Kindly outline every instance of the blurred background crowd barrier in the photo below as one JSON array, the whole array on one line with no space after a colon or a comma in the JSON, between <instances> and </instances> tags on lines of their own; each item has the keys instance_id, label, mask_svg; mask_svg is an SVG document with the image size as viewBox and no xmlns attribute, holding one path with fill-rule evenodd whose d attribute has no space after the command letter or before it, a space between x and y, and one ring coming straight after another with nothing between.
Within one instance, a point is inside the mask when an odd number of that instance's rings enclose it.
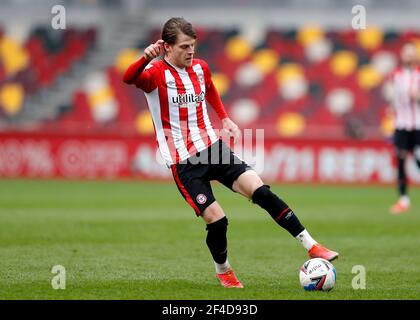
<instances>
[{"instance_id":1,"label":"blurred background crowd barrier","mask_svg":"<svg viewBox=\"0 0 420 320\"><path fill-rule=\"evenodd\" d=\"M297 182L392 183L395 178L392 143L393 120L387 109L392 98L389 76L399 63L399 52L404 42L413 41L420 48L420 21L417 16L420 6L418 1L279 1L269 0L254 2L245 0L213 1L90 1L86 0L52 1L2 0L0 14L0 177L27 177L102 178L137 177L143 179L167 179L171 174L159 161L154 140L154 129L143 93L134 87L125 85L121 80L125 69L142 54L142 49L159 38L161 25L171 16L182 16L193 23L198 33L197 57L206 59L213 73L213 80L232 119L243 129L264 129L265 138L262 174L267 180ZM53 30L51 8L58 3L66 9L66 29ZM358 30L352 28L352 7L362 4L366 11L366 28ZM411 160L408 164L412 182L420 182L420 176ZM211 123L220 126L215 113L210 112Z\"/></svg>"}]
</instances>

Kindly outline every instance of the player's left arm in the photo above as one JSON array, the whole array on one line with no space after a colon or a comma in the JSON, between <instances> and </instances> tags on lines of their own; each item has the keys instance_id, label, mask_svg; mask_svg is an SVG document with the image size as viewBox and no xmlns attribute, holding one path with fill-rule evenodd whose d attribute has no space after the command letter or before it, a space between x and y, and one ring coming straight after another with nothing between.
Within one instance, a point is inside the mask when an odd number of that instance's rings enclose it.
<instances>
[{"instance_id":1,"label":"player's left arm","mask_svg":"<svg viewBox=\"0 0 420 320\"><path fill-rule=\"evenodd\" d=\"M212 80L210 71L207 64L203 62L204 71L205 75L206 91L206 99L210 104L216 112L218 116L222 122L223 130L227 131L229 135L233 137L235 143L240 139L242 134L239 128L229 117L226 111L222 102L219 94Z\"/></svg>"}]
</instances>

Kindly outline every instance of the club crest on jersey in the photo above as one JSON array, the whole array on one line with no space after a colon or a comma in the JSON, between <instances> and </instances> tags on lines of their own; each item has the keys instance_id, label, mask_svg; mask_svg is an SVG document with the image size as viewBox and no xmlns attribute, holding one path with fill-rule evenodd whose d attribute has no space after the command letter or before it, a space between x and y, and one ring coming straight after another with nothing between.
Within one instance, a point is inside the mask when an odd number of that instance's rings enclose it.
<instances>
[{"instance_id":1,"label":"club crest on jersey","mask_svg":"<svg viewBox=\"0 0 420 320\"><path fill-rule=\"evenodd\" d=\"M204 75L202 73L198 73L197 75L198 77L198 81L199 79L200 84L204 84Z\"/></svg>"},{"instance_id":2,"label":"club crest on jersey","mask_svg":"<svg viewBox=\"0 0 420 320\"><path fill-rule=\"evenodd\" d=\"M198 194L200 195L197 195L196 199L199 204L203 204L207 201L207 197L203 194Z\"/></svg>"},{"instance_id":3,"label":"club crest on jersey","mask_svg":"<svg viewBox=\"0 0 420 320\"><path fill-rule=\"evenodd\" d=\"M170 80L166 82L167 86L168 87L173 88L177 88L176 86L176 82L172 80Z\"/></svg>"},{"instance_id":4,"label":"club crest on jersey","mask_svg":"<svg viewBox=\"0 0 420 320\"><path fill-rule=\"evenodd\" d=\"M193 103L195 102L197 106L203 101L205 100L205 95L203 91L199 94L191 94L193 93L188 94L184 93L185 94L179 94L176 96L172 97L172 101L174 104L178 104L179 108L184 108L188 106L188 103Z\"/></svg>"}]
</instances>

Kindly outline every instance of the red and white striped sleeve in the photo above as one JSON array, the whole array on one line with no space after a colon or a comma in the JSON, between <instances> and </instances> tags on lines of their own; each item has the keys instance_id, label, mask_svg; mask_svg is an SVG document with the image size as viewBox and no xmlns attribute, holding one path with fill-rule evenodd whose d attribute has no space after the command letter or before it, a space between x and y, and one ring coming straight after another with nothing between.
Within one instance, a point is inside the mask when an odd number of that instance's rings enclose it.
<instances>
[{"instance_id":1,"label":"red and white striped sleeve","mask_svg":"<svg viewBox=\"0 0 420 320\"><path fill-rule=\"evenodd\" d=\"M128 84L135 84L139 88L148 93L156 89L157 85L157 79L154 73L156 68L153 68L153 64L149 64L149 62L143 55L142 57L128 67L128 68L125 72L123 77L123 81Z\"/></svg>"}]
</instances>

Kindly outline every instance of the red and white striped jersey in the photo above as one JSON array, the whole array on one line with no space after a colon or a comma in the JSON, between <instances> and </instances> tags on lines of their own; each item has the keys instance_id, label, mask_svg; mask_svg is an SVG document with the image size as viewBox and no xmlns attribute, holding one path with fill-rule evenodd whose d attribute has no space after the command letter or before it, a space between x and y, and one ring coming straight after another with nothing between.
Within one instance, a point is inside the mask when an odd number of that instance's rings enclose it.
<instances>
[{"instance_id":1,"label":"red and white striped jersey","mask_svg":"<svg viewBox=\"0 0 420 320\"><path fill-rule=\"evenodd\" d=\"M219 137L215 132L210 121L207 110L206 99L217 112L220 119L226 118L227 115L216 89L211 79L211 74L206 62L198 59L193 59L192 66L184 69L177 68L164 59L148 64L147 60L142 57L127 70L124 76L125 83L133 83L144 91L153 121L156 137L161 155L168 166L184 160L205 149L210 145L218 141Z\"/></svg>"},{"instance_id":2,"label":"red and white striped jersey","mask_svg":"<svg viewBox=\"0 0 420 320\"><path fill-rule=\"evenodd\" d=\"M395 113L395 128L402 130L420 130L420 103L411 98L410 92L414 89L420 92L420 69L418 68L413 69L405 68L397 68L392 75L393 95L393 106Z\"/></svg>"}]
</instances>

